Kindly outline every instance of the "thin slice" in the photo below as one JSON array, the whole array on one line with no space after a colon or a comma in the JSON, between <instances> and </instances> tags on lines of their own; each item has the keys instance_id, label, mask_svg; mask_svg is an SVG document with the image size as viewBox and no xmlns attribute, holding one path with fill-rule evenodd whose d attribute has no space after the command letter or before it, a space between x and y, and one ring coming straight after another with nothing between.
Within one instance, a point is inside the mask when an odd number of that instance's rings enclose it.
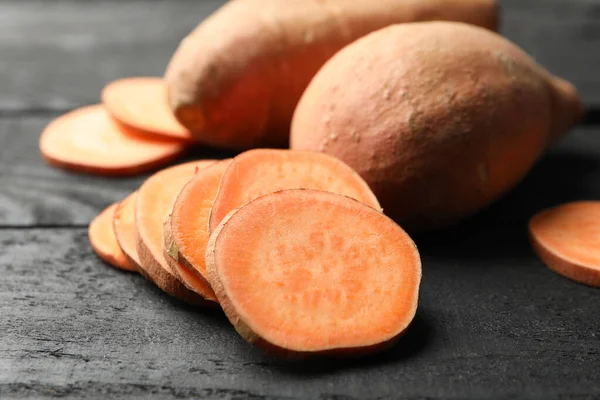
<instances>
[{"instance_id":1,"label":"thin slice","mask_svg":"<svg viewBox=\"0 0 600 400\"><path fill-rule=\"evenodd\" d=\"M141 262L141 266L156 285L167 293L189 303L207 305L214 302L216 298L211 288L201 280L196 279L191 286L189 281L185 281L186 286L178 277L178 273L169 263L165 256L163 249L164 236L163 225L172 208L176 198L183 187L194 175L197 170L204 168L214 163L215 161L202 160L178 165L158 172L145 181L138 191L135 214L137 233L137 249Z\"/></svg>"},{"instance_id":2,"label":"thin slice","mask_svg":"<svg viewBox=\"0 0 600 400\"><path fill-rule=\"evenodd\" d=\"M104 210L93 220L89 226L88 232L89 240L94 251L102 260L116 268L127 271L135 271L135 267L131 265L121 250L117 242L113 228L112 222L117 204L113 204Z\"/></svg>"},{"instance_id":3,"label":"thin slice","mask_svg":"<svg viewBox=\"0 0 600 400\"><path fill-rule=\"evenodd\" d=\"M52 121L45 129L40 138L40 150L43 157L49 164L66 169L104 175L131 175L152 170L173 160L180 156L184 150L184 146L179 143L171 141L157 141L141 136L129 129L118 124L106 111L102 105L92 105L72 111Z\"/></svg>"},{"instance_id":4,"label":"thin slice","mask_svg":"<svg viewBox=\"0 0 600 400\"><path fill-rule=\"evenodd\" d=\"M209 236L209 218L211 209L218 190L222 175L232 160L224 160L201 170L184 186L176 200L170 218L165 226L165 248L168 252L168 256L207 282L205 259L206 247Z\"/></svg>"},{"instance_id":5,"label":"thin slice","mask_svg":"<svg viewBox=\"0 0 600 400\"><path fill-rule=\"evenodd\" d=\"M102 90L102 102L113 117L126 125L146 132L150 134L186 142L190 142L194 140L189 131L177 121L168 104L166 84L160 77L132 77L121 79L110 83Z\"/></svg>"},{"instance_id":6,"label":"thin slice","mask_svg":"<svg viewBox=\"0 0 600 400\"><path fill-rule=\"evenodd\" d=\"M311 190L286 190L261 197L231 212L220 224L210 238L206 258L208 277L227 316L244 338L266 350L294 356L304 356L321 353L365 354L391 345L407 328L415 316L421 275L421 264L418 250L409 236L393 221L378 211L350 198L331 193Z\"/></svg>"},{"instance_id":7,"label":"thin slice","mask_svg":"<svg viewBox=\"0 0 600 400\"><path fill-rule=\"evenodd\" d=\"M170 229L169 217L163 222L163 252L164 258L172 270L177 279L183 283L185 287L192 291L201 295L214 303L207 303L207 305L216 305L218 301L215 294L207 280L191 269L179 262L172 252L171 254L172 248L166 247L172 245L173 241L172 237L172 233Z\"/></svg>"},{"instance_id":8,"label":"thin slice","mask_svg":"<svg viewBox=\"0 0 600 400\"><path fill-rule=\"evenodd\" d=\"M540 259L551 269L559 274L578 282L593 286L600 287L600 201L581 201L564 204L544 210L532 217L529 223L529 233L533 248Z\"/></svg>"},{"instance_id":9,"label":"thin slice","mask_svg":"<svg viewBox=\"0 0 600 400\"><path fill-rule=\"evenodd\" d=\"M230 211L260 196L277 191L297 188L322 190L344 195L360 201L376 209L381 209L378 200L364 181L357 173L344 163L333 157L321 153L301 151L283 150L258 149L245 152L235 157L223 175L220 186L210 217L210 228L211 232Z\"/></svg>"},{"instance_id":10,"label":"thin slice","mask_svg":"<svg viewBox=\"0 0 600 400\"><path fill-rule=\"evenodd\" d=\"M123 253L131 265L139 272L143 271L140 265L141 263L136 248L137 236L135 224L135 208L137 197L137 192L134 192L119 203L116 208L113 219L113 228L117 242Z\"/></svg>"}]
</instances>

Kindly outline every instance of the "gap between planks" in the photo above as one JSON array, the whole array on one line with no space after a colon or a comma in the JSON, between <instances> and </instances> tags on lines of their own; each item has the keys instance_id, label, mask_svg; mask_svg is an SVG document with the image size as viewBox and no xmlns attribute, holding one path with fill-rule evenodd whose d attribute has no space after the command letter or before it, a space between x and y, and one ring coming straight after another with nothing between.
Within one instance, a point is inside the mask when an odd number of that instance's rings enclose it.
<instances>
[{"instance_id":1,"label":"gap between planks","mask_svg":"<svg viewBox=\"0 0 600 400\"><path fill-rule=\"evenodd\" d=\"M50 224L28 225L15 225L5 224L0 226L0 231L6 231L13 230L17 231L34 230L69 230L88 229L89 224L70 224L66 225L58 224Z\"/></svg>"}]
</instances>

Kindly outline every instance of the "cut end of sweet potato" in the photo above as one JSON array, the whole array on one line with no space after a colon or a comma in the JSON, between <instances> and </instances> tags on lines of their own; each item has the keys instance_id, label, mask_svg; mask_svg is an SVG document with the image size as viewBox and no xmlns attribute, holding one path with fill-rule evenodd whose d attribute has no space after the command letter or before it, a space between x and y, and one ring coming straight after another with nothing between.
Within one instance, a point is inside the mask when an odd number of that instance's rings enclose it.
<instances>
[{"instance_id":1,"label":"cut end of sweet potato","mask_svg":"<svg viewBox=\"0 0 600 400\"><path fill-rule=\"evenodd\" d=\"M131 265L119 246L114 232L112 223L117 204L113 204L101 212L90 224L88 232L90 244L97 255L105 262L116 268L127 271L136 271L135 267Z\"/></svg>"},{"instance_id":2,"label":"cut end of sweet potato","mask_svg":"<svg viewBox=\"0 0 600 400\"><path fill-rule=\"evenodd\" d=\"M552 100L552 127L551 140L555 140L559 138L580 121L583 117L585 112L585 108L577 90L572 84L565 80L558 77L551 78Z\"/></svg>"},{"instance_id":3,"label":"cut end of sweet potato","mask_svg":"<svg viewBox=\"0 0 600 400\"><path fill-rule=\"evenodd\" d=\"M381 206L367 184L354 170L338 159L321 153L313 152L289 150L257 149L245 152L234 158L222 177L220 187L211 212L209 225L211 232L229 212L247 202L263 195L277 191L289 189L311 189L327 191L351 197L379 210Z\"/></svg>"},{"instance_id":4,"label":"cut end of sweet potato","mask_svg":"<svg viewBox=\"0 0 600 400\"><path fill-rule=\"evenodd\" d=\"M137 233L137 249L142 267L153 282L165 292L188 303L206 305L212 301L207 302L207 299L214 297L212 290L207 284L202 290L193 291L187 288L180 280L166 258L163 248L164 238L163 225L171 210L177 196L183 187L194 175L197 170L207 167L216 161L210 160L201 160L187 163L168 168L157 173L147 179L138 191L135 214Z\"/></svg>"},{"instance_id":5,"label":"cut end of sweet potato","mask_svg":"<svg viewBox=\"0 0 600 400\"><path fill-rule=\"evenodd\" d=\"M240 334L249 341L267 350L288 353L295 356L323 353L364 354L390 345L405 331L415 316L421 275L421 264L418 251L413 241L396 223L378 211L348 197L314 190L286 190L261 197L233 211L224 219L210 238L206 258L209 280L225 312Z\"/></svg>"},{"instance_id":6,"label":"cut end of sweet potato","mask_svg":"<svg viewBox=\"0 0 600 400\"><path fill-rule=\"evenodd\" d=\"M102 102L113 117L126 125L146 132L150 134L172 139L189 142L194 140L188 129L179 123L172 112L168 103L167 88L165 82L160 77L130 77L111 82L102 90Z\"/></svg>"},{"instance_id":7,"label":"cut end of sweet potato","mask_svg":"<svg viewBox=\"0 0 600 400\"><path fill-rule=\"evenodd\" d=\"M593 286L600 287L600 202L590 201L581 201L561 205L541 211L532 218L529 223L529 233L533 248L540 259L551 269L559 274L578 282Z\"/></svg>"},{"instance_id":8,"label":"cut end of sweet potato","mask_svg":"<svg viewBox=\"0 0 600 400\"><path fill-rule=\"evenodd\" d=\"M138 272L142 271L140 264L141 264L136 247L137 236L135 224L135 206L137 198L137 192L134 192L119 203L116 207L113 218L113 228L118 245L129 262Z\"/></svg>"},{"instance_id":9,"label":"cut end of sweet potato","mask_svg":"<svg viewBox=\"0 0 600 400\"><path fill-rule=\"evenodd\" d=\"M145 172L167 163L179 157L184 152L184 147L176 142L150 140L128 131L126 127L120 125L110 116L102 105L94 105L81 108L68 113L51 122L45 129L40 138L40 150L43 157L49 164L74 171L93 173L103 175L130 175Z\"/></svg>"}]
</instances>

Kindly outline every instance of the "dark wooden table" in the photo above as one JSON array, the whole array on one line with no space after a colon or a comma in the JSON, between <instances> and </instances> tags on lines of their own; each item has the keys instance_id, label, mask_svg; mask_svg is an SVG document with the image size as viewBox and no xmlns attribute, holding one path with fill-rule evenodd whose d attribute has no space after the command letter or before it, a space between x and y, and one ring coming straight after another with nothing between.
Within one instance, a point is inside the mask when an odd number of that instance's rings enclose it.
<instances>
[{"instance_id":1,"label":"dark wooden table","mask_svg":"<svg viewBox=\"0 0 600 400\"><path fill-rule=\"evenodd\" d=\"M600 290L576 284L549 271L532 253L527 242L526 221L538 209L565 201L579 199L600 199L600 128L594 107L600 104L600 0L504 0L504 33L534 55L540 63L577 84L591 112L586 121L553 149L515 191L475 218L454 229L416 239L423 255L424 277L417 319L401 342L389 352L360 361L325 361L297 364L276 360L245 344L219 312L207 313L188 307L164 295L138 275L121 273L104 265L93 255L87 240L87 224L105 206L120 199L139 185L143 178L115 180L72 174L49 168L39 158L37 143L42 128L62 111L98 101L101 88L107 81L128 75L160 75L180 38L223 1L152 1L0 0L0 399L57 397L68 398L369 399L458 399L465 398L600 399Z\"/></svg>"}]
</instances>

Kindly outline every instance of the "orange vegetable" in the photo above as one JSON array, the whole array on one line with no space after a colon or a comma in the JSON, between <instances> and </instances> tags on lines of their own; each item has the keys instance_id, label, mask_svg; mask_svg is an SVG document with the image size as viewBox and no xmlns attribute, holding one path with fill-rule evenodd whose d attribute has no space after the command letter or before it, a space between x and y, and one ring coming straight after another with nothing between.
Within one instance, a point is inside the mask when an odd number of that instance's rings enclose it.
<instances>
[{"instance_id":1,"label":"orange vegetable","mask_svg":"<svg viewBox=\"0 0 600 400\"><path fill-rule=\"evenodd\" d=\"M233 211L221 222L210 238L206 256L208 277L226 314L239 333L248 341L266 350L296 356L304 356L321 353L364 354L389 346L405 331L415 316L421 273L421 265L418 250L409 236L390 219L378 211L352 199L332 193L310 190L287 190L260 197Z\"/></svg>"},{"instance_id":2,"label":"orange vegetable","mask_svg":"<svg viewBox=\"0 0 600 400\"><path fill-rule=\"evenodd\" d=\"M113 228L118 245L129 262L138 272L143 272L137 250L137 235L135 223L135 208L137 197L137 192L134 192L117 204L113 218Z\"/></svg>"},{"instance_id":3,"label":"orange vegetable","mask_svg":"<svg viewBox=\"0 0 600 400\"><path fill-rule=\"evenodd\" d=\"M541 260L551 269L559 274L578 282L593 286L600 287L600 201L581 201L561 205L541 211L532 218L529 223L529 232L532 245L534 250Z\"/></svg>"},{"instance_id":4,"label":"orange vegetable","mask_svg":"<svg viewBox=\"0 0 600 400\"><path fill-rule=\"evenodd\" d=\"M222 175L232 160L225 160L199 170L193 178L183 187L176 200L170 217L165 225L165 247L169 258L193 273L208 284L206 273L205 259L206 247L209 236L209 218L211 209L218 190Z\"/></svg>"},{"instance_id":5,"label":"orange vegetable","mask_svg":"<svg viewBox=\"0 0 600 400\"><path fill-rule=\"evenodd\" d=\"M192 281L186 279L183 284L178 278L178 273L185 272L185 268L175 270L166 258L163 250L164 236L163 225L171 210L177 196L185 184L193 177L196 170L207 167L215 161L195 161L171 167L161 171L148 178L138 191L135 214L138 239L137 248L142 267L159 288L171 295L189 303L207 305L216 299L211 288L199 279ZM185 277L193 280L193 274L189 274Z\"/></svg>"},{"instance_id":6,"label":"orange vegetable","mask_svg":"<svg viewBox=\"0 0 600 400\"><path fill-rule=\"evenodd\" d=\"M81 108L68 113L52 121L45 129L40 138L40 150L43 157L49 164L76 171L107 175L129 175L152 170L173 160L182 154L184 148L181 144L170 141L156 141L137 134L137 132L120 125L110 117L102 105L94 105Z\"/></svg>"},{"instance_id":7,"label":"orange vegetable","mask_svg":"<svg viewBox=\"0 0 600 400\"><path fill-rule=\"evenodd\" d=\"M113 204L104 210L93 220L89 226L88 232L89 240L94 251L100 258L112 266L119 269L129 271L135 271L135 269L129 262L121 250L116 239L112 224L113 216L118 204Z\"/></svg>"},{"instance_id":8,"label":"orange vegetable","mask_svg":"<svg viewBox=\"0 0 600 400\"><path fill-rule=\"evenodd\" d=\"M337 52L316 75L302 96L294 115L290 139L292 149L323 152L340 159L356 170L370 186L380 201L385 212L410 232L430 230L450 225L484 208L516 185L551 144L576 123L582 114L583 108L575 88L568 83L552 76L518 47L496 33L471 25L453 22L422 22L387 27L363 37Z\"/></svg>"},{"instance_id":9,"label":"orange vegetable","mask_svg":"<svg viewBox=\"0 0 600 400\"><path fill-rule=\"evenodd\" d=\"M102 91L102 102L111 115L123 124L151 135L187 142L193 141L190 132L177 121L168 105L166 84L160 77L132 77L118 80L108 84Z\"/></svg>"},{"instance_id":10,"label":"orange vegetable","mask_svg":"<svg viewBox=\"0 0 600 400\"><path fill-rule=\"evenodd\" d=\"M165 76L169 91L169 101L178 119L201 140L217 146L239 149L258 147L286 146L293 112L304 90L312 78L328 59L345 46L368 33L392 24L428 20L456 20L475 24L496 30L498 23L498 8L495 0L330 0L326 1L290 0L246 0L228 2L210 17L203 22L181 42L168 67Z\"/></svg>"},{"instance_id":11,"label":"orange vegetable","mask_svg":"<svg viewBox=\"0 0 600 400\"><path fill-rule=\"evenodd\" d=\"M212 232L221 220L232 210L253 199L266 194L281 190L298 188L324 190L352 197L376 209L380 209L377 199L360 176L345 164L337 159L320 153L284 150L257 149L245 152L235 157L224 173L221 182L210 216L210 231Z\"/></svg>"}]
</instances>

